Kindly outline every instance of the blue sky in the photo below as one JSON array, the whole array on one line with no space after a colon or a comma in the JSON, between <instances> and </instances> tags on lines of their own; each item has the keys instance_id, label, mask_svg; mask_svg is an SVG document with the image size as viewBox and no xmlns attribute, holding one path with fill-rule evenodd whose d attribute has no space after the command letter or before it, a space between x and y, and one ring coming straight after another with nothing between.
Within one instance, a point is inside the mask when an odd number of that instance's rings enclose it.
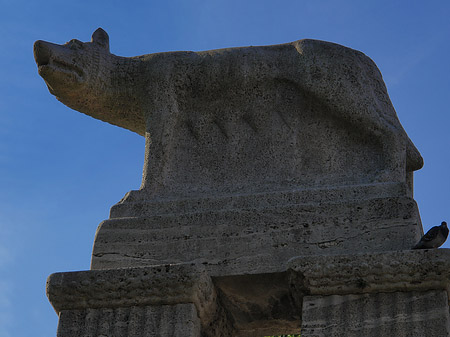
<instances>
[{"instance_id":1,"label":"blue sky","mask_svg":"<svg viewBox=\"0 0 450 337\"><path fill-rule=\"evenodd\" d=\"M117 55L130 56L173 50L202 50L236 46L276 44L306 38L330 41L362 51L376 62L382 73L400 121L424 157L425 167L415 174L415 197L419 205L425 229L449 219L450 160L448 130L450 123L449 105L450 91L450 2L443 0L414 1L284 0L228 0L100 1L90 0L64 1L0 0L0 190L0 337L40 337L56 335L57 317L45 296L45 279L52 272L88 269L95 230L101 221L108 218L109 208L121 199L127 191L139 188L143 163L144 141L140 136L80 114L59 103L48 91L42 79L38 76L32 53L33 41L40 39L62 44L73 38L88 42L94 29L101 27L109 33L111 52Z\"/></svg>"}]
</instances>

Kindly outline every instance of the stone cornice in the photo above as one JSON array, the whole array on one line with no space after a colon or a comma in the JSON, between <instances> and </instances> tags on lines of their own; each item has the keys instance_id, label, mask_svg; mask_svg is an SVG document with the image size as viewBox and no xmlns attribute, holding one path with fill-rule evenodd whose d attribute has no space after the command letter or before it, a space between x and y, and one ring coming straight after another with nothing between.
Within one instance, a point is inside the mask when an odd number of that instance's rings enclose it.
<instances>
[{"instance_id":1,"label":"stone cornice","mask_svg":"<svg viewBox=\"0 0 450 337\"><path fill-rule=\"evenodd\" d=\"M290 271L290 285L296 294L301 295L325 295L370 293L404 291L422 291L434 289L442 289L450 293L450 249L433 249L427 250L395 251L380 253L347 255L307 256L296 257L290 260L288 264Z\"/></svg>"},{"instance_id":2,"label":"stone cornice","mask_svg":"<svg viewBox=\"0 0 450 337\"><path fill-rule=\"evenodd\" d=\"M73 310L91 308L107 308L154 305L171 305L185 303L194 303L201 318L208 321L210 317L205 317L215 312L216 294L211 279L201 266L184 264L186 265L162 265L153 267L106 270L95 270L75 272L56 273L49 276L46 288L48 298L57 313L63 310Z\"/></svg>"},{"instance_id":3,"label":"stone cornice","mask_svg":"<svg viewBox=\"0 0 450 337\"><path fill-rule=\"evenodd\" d=\"M287 272L277 273L288 277L275 278L275 274L266 279L274 281L273 287L284 287L297 304L301 305L303 297L309 295L336 295L391 292L403 292L433 290L450 290L450 249L433 249L435 250L399 251L366 254L299 256L289 260ZM66 310L80 310L90 308L116 308L136 306L169 305L192 303L196 306L200 318L205 326L210 325L219 309L215 287L212 280L203 266L194 264L177 264L138 268L83 271L79 272L57 273L50 276L47 282L47 295L57 313ZM240 298L251 301L245 293L239 293L242 288L234 288ZM221 283L216 279L216 287L221 287ZM255 283L255 287L262 286Z\"/></svg>"}]
</instances>

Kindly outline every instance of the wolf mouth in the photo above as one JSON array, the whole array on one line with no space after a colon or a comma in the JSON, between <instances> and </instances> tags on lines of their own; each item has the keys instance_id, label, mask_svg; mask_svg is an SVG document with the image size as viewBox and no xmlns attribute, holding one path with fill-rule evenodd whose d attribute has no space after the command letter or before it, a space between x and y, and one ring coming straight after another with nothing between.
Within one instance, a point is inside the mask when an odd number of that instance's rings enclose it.
<instances>
[{"instance_id":1,"label":"wolf mouth","mask_svg":"<svg viewBox=\"0 0 450 337\"><path fill-rule=\"evenodd\" d=\"M55 58L50 49L45 42L41 41L37 41L34 46L34 52L35 60L38 66L39 74L49 68L69 75L74 74L80 79L83 79L84 73L81 68L73 64L71 64L59 58Z\"/></svg>"},{"instance_id":2,"label":"wolf mouth","mask_svg":"<svg viewBox=\"0 0 450 337\"><path fill-rule=\"evenodd\" d=\"M75 72L79 78L83 78L83 72L80 68L75 65L66 63L66 62L60 60L54 59L55 60L51 60L51 64L50 63L46 65L49 65L53 64L52 65L59 70L66 73L71 73Z\"/></svg>"},{"instance_id":3,"label":"wolf mouth","mask_svg":"<svg viewBox=\"0 0 450 337\"><path fill-rule=\"evenodd\" d=\"M78 79L83 79L84 75L83 71L78 67L74 65L72 65L60 60L50 60L50 59L46 62L38 62L38 69L39 73L40 73L46 69L50 68L63 73L70 75L74 74Z\"/></svg>"}]
</instances>

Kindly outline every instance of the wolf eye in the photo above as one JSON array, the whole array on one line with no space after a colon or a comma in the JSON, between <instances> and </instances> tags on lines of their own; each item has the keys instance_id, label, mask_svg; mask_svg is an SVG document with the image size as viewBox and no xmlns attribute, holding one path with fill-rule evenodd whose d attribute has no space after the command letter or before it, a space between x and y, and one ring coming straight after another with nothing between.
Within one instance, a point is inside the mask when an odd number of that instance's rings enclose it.
<instances>
[{"instance_id":1,"label":"wolf eye","mask_svg":"<svg viewBox=\"0 0 450 337\"><path fill-rule=\"evenodd\" d=\"M71 49L82 49L83 47L83 43L81 41L74 39L73 39L65 44Z\"/></svg>"}]
</instances>

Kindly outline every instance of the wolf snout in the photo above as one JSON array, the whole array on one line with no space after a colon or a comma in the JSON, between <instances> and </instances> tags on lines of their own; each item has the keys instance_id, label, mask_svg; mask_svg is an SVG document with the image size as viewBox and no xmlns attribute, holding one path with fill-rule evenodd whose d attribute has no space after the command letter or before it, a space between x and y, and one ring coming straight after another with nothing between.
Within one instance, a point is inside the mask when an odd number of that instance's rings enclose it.
<instances>
[{"instance_id":1,"label":"wolf snout","mask_svg":"<svg viewBox=\"0 0 450 337\"><path fill-rule=\"evenodd\" d=\"M38 66L46 65L50 63L51 52L47 42L39 40L34 43L34 57L36 62Z\"/></svg>"}]
</instances>

